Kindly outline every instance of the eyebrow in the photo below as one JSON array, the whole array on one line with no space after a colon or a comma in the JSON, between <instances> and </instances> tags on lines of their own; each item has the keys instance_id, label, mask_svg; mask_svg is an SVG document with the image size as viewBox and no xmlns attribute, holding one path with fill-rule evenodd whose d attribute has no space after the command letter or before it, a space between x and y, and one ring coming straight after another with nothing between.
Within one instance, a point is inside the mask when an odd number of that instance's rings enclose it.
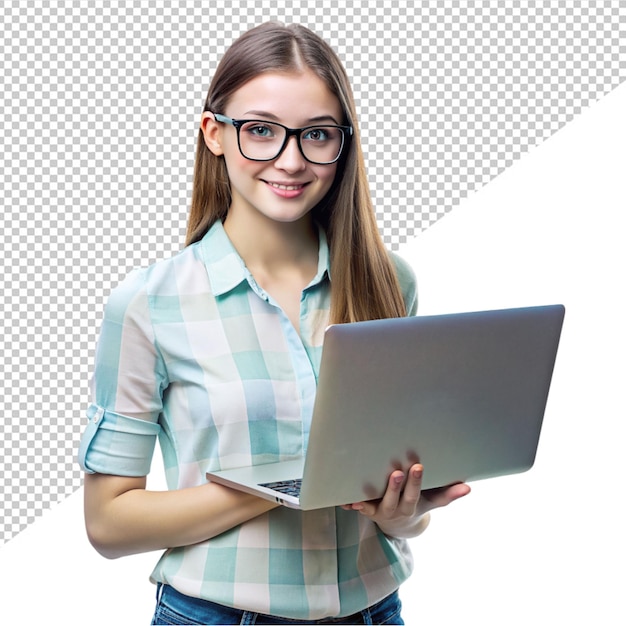
<instances>
[{"instance_id":1,"label":"eyebrow","mask_svg":"<svg viewBox=\"0 0 626 626\"><path fill-rule=\"evenodd\" d=\"M262 118L266 118L280 123L280 118L273 114L265 111L256 110L252 110L247 112L243 115L249 115L258 116ZM330 122L336 125L340 125L339 121L336 121L334 117L330 115L321 115L309 119L307 123Z\"/></svg>"}]
</instances>

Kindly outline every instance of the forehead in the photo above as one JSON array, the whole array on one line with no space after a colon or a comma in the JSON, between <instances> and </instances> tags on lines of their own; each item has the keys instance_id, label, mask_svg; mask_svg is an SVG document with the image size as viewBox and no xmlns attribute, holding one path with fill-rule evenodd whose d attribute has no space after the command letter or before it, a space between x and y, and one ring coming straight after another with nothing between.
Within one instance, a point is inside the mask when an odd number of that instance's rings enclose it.
<instances>
[{"instance_id":1,"label":"forehead","mask_svg":"<svg viewBox=\"0 0 626 626\"><path fill-rule=\"evenodd\" d=\"M323 81L310 68L299 72L280 73L276 72L264 73L247 82L232 95L227 106L228 113L231 117L238 118L265 113L288 125L298 126L321 116L327 116L334 119L337 123L341 123L343 117L340 102Z\"/></svg>"}]
</instances>

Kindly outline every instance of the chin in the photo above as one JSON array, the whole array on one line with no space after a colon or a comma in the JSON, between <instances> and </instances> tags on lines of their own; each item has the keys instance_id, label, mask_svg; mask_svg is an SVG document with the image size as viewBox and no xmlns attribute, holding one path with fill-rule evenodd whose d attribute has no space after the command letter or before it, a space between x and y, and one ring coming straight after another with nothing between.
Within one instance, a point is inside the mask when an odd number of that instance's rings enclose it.
<instances>
[{"instance_id":1,"label":"chin","mask_svg":"<svg viewBox=\"0 0 626 626\"><path fill-rule=\"evenodd\" d=\"M298 211L290 210L278 210L274 207L267 211L261 211L265 217L276 222L288 224L289 223L298 223L304 220L310 220L312 213L312 207Z\"/></svg>"}]
</instances>

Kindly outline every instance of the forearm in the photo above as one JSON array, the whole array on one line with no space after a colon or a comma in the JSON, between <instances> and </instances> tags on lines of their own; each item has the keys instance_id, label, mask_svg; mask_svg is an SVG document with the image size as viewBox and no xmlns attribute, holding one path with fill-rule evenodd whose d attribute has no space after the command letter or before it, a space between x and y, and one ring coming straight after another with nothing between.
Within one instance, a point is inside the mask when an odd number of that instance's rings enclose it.
<instances>
[{"instance_id":1,"label":"forearm","mask_svg":"<svg viewBox=\"0 0 626 626\"><path fill-rule=\"evenodd\" d=\"M112 497L106 497L107 486L104 480L114 478L92 475L85 478L85 514L88 534L91 542L100 553L108 558L115 558L126 555L194 544L218 535L279 505L212 483L185 489L169 491L146 491L138 481L137 486Z\"/></svg>"}]
</instances>

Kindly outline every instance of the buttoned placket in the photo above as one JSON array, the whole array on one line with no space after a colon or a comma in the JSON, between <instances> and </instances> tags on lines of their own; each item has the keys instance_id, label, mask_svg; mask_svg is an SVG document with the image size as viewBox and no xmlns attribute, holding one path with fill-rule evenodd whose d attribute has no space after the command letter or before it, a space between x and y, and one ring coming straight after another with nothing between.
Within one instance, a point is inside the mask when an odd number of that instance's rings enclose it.
<instances>
[{"instance_id":1,"label":"buttoned placket","mask_svg":"<svg viewBox=\"0 0 626 626\"><path fill-rule=\"evenodd\" d=\"M301 416L302 420L302 452L306 455L318 375L302 336L306 336L309 330L306 309L307 290L316 285L319 281L312 282L308 287L303 290L300 300L300 322L301 334L297 331L278 302L258 284L253 275L246 269L246 279L250 287L257 296L277 310L280 316L281 326L291 355L302 408Z\"/></svg>"},{"instance_id":2,"label":"buttoned placket","mask_svg":"<svg viewBox=\"0 0 626 626\"><path fill-rule=\"evenodd\" d=\"M310 577L310 583L307 587L307 595L312 606L326 606L331 614L340 612L340 600L338 582L338 563L337 550L338 546L336 513L334 507L304 512L303 523L311 527L310 537L315 537L315 544L305 545L304 562L305 577ZM248 283L257 296L276 309L281 317L281 326L289 345L302 404L302 419L303 455L306 453L317 384L318 373L304 342L302 337L310 334L307 306L308 291L318 285L322 278L315 280L302 291L300 302L300 333L298 333L282 308L267 292L260 287L252 275L247 271ZM306 564L306 556L311 549L315 549L316 559ZM335 596L329 599L329 594Z\"/></svg>"}]
</instances>

